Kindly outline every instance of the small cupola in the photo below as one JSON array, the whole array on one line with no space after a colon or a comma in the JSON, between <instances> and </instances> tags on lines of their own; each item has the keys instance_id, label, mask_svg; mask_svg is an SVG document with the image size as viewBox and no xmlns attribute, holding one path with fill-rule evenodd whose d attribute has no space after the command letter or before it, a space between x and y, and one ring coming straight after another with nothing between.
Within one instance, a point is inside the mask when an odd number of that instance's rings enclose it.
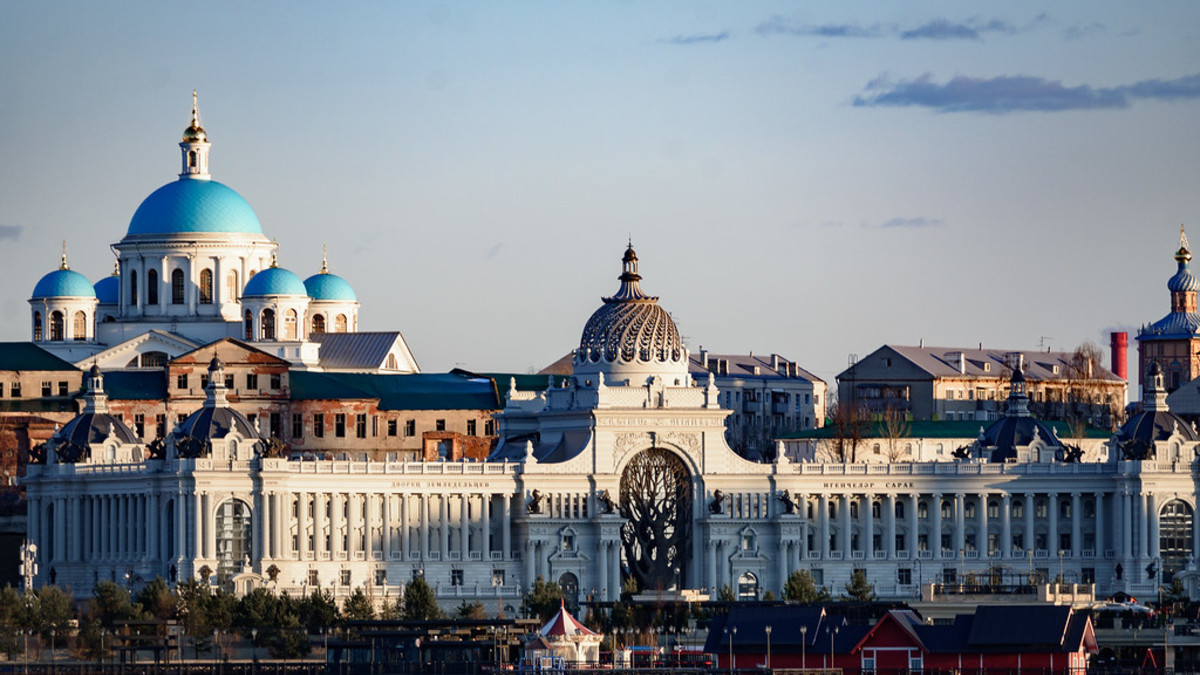
<instances>
[{"instance_id":1,"label":"small cupola","mask_svg":"<svg viewBox=\"0 0 1200 675\"><path fill-rule=\"evenodd\" d=\"M180 143L182 164L180 179L187 179L210 180L212 176L209 172L209 152L211 145L208 141L206 133L201 124L198 110L197 93L193 89L193 102L191 120L189 126L185 129Z\"/></svg>"}]
</instances>

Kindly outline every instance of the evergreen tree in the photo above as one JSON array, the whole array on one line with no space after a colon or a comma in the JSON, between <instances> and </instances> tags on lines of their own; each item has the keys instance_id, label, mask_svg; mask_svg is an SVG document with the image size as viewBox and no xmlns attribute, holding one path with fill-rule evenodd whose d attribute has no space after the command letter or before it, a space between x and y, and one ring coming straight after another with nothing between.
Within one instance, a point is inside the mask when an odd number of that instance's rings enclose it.
<instances>
[{"instance_id":1,"label":"evergreen tree","mask_svg":"<svg viewBox=\"0 0 1200 675\"><path fill-rule=\"evenodd\" d=\"M783 591L784 600L802 604L810 604L820 601L820 594L810 571L803 568L792 573L786 581Z\"/></svg>"},{"instance_id":2,"label":"evergreen tree","mask_svg":"<svg viewBox=\"0 0 1200 675\"><path fill-rule=\"evenodd\" d=\"M874 585L868 582L865 569L855 569L849 582L845 584L846 597L851 600L862 602L868 602L875 599Z\"/></svg>"},{"instance_id":3,"label":"evergreen tree","mask_svg":"<svg viewBox=\"0 0 1200 675\"><path fill-rule=\"evenodd\" d=\"M134 600L144 612L159 620L169 620L178 617L178 597L161 577L157 577L144 586L136 595Z\"/></svg>"},{"instance_id":4,"label":"evergreen tree","mask_svg":"<svg viewBox=\"0 0 1200 675\"><path fill-rule=\"evenodd\" d=\"M357 587L343 605L342 612L345 619L350 620L371 620L375 619L375 611L372 603L363 591L361 587Z\"/></svg>"},{"instance_id":5,"label":"evergreen tree","mask_svg":"<svg viewBox=\"0 0 1200 675\"><path fill-rule=\"evenodd\" d=\"M417 576L405 587L403 619L418 620L437 619L442 617L442 612L438 604L433 590L425 580L423 576Z\"/></svg>"},{"instance_id":6,"label":"evergreen tree","mask_svg":"<svg viewBox=\"0 0 1200 675\"><path fill-rule=\"evenodd\" d=\"M142 611L132 603L128 589L112 581L105 580L97 583L93 588L93 595L89 602L89 613L99 624L97 629L102 628L110 632L114 631L117 622L139 619Z\"/></svg>"},{"instance_id":7,"label":"evergreen tree","mask_svg":"<svg viewBox=\"0 0 1200 675\"><path fill-rule=\"evenodd\" d=\"M547 582L539 575L536 579L532 588L524 597L522 603L522 612L527 616L545 621L554 615L561 607L563 600L561 589L556 582Z\"/></svg>"},{"instance_id":8,"label":"evergreen tree","mask_svg":"<svg viewBox=\"0 0 1200 675\"><path fill-rule=\"evenodd\" d=\"M456 610L456 613L459 618L471 620L478 620L486 618L486 614L484 606L481 602L477 601L470 603L464 600Z\"/></svg>"},{"instance_id":9,"label":"evergreen tree","mask_svg":"<svg viewBox=\"0 0 1200 675\"><path fill-rule=\"evenodd\" d=\"M51 585L32 591L26 591L24 601L26 626L32 629L44 640L51 640L51 631L54 633L53 645L62 645L64 638L71 633L72 622L75 618L74 602L70 594L55 586Z\"/></svg>"},{"instance_id":10,"label":"evergreen tree","mask_svg":"<svg viewBox=\"0 0 1200 675\"><path fill-rule=\"evenodd\" d=\"M720 602L731 603L736 601L736 597L730 585L725 583L719 590L717 600Z\"/></svg>"},{"instance_id":11,"label":"evergreen tree","mask_svg":"<svg viewBox=\"0 0 1200 675\"><path fill-rule=\"evenodd\" d=\"M14 660L24 647L23 641L17 639L17 632L22 627L21 620L21 598L16 589L6 584L4 587L0 587L0 651L7 655L10 660Z\"/></svg>"}]
</instances>

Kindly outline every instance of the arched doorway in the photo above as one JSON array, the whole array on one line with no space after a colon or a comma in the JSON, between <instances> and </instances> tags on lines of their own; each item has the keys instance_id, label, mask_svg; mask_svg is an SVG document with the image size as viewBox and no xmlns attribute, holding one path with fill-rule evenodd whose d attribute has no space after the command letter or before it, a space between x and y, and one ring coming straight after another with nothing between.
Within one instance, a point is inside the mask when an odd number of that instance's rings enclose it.
<instances>
[{"instance_id":1,"label":"arched doorway","mask_svg":"<svg viewBox=\"0 0 1200 675\"><path fill-rule=\"evenodd\" d=\"M577 576L569 571L560 576L558 582L566 607L573 613L577 613L579 605L579 584Z\"/></svg>"},{"instance_id":2,"label":"arched doorway","mask_svg":"<svg viewBox=\"0 0 1200 675\"><path fill-rule=\"evenodd\" d=\"M758 580L756 575L750 572L746 572L738 577L737 592L737 599L740 601L754 601L758 599L759 585Z\"/></svg>"},{"instance_id":3,"label":"arched doorway","mask_svg":"<svg viewBox=\"0 0 1200 675\"><path fill-rule=\"evenodd\" d=\"M215 516L216 550L218 565L217 570L218 584L227 585L234 575L241 572L244 564L251 560L252 552L252 517L250 508L245 502L235 499L223 501L218 507Z\"/></svg>"},{"instance_id":4,"label":"arched doorway","mask_svg":"<svg viewBox=\"0 0 1200 675\"><path fill-rule=\"evenodd\" d=\"M1175 574L1184 568L1193 549L1193 508L1181 500L1175 499L1164 504L1159 513L1159 544L1162 563L1162 578L1164 582L1172 579Z\"/></svg>"},{"instance_id":5,"label":"arched doorway","mask_svg":"<svg viewBox=\"0 0 1200 675\"><path fill-rule=\"evenodd\" d=\"M690 471L679 457L665 449L651 448L635 456L623 471L620 483L620 513L626 520L622 530L623 552L628 569L642 591L670 589L679 580L686 579L686 566L691 536L692 514L692 479Z\"/></svg>"}]
</instances>

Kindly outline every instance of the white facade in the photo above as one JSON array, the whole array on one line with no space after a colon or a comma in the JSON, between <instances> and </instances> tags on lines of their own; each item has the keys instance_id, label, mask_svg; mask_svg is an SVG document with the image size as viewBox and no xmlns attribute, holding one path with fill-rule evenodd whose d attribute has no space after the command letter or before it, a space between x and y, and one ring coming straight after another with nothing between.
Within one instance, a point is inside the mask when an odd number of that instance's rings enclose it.
<instances>
[{"instance_id":1,"label":"white facade","mask_svg":"<svg viewBox=\"0 0 1200 675\"><path fill-rule=\"evenodd\" d=\"M375 598L395 596L414 574L422 574L448 608L466 599L513 606L538 576L559 582L570 596L616 600L626 577L648 563L623 537L636 507L622 489L640 462L655 457L684 471L683 487L670 505L681 509L672 534L681 535L663 570L639 573L670 586L713 591L727 585L740 597L759 597L767 589L779 594L792 571L808 569L837 595L854 570L863 568L883 599L913 598L920 584L999 570L1096 583L1096 594L1153 592L1164 575L1178 574L1196 596L1197 498L1195 434L1179 427L1143 446L1116 437L1107 461L984 461L870 463L792 462L785 453L775 464L750 463L725 445L724 416L713 379L696 383L671 360L659 364L653 354L676 354L671 331L661 331L644 353L618 350L613 358L642 359L617 371L637 374L614 384L602 357L589 375L577 375L564 386L536 394L510 389L500 423L501 444L487 462L419 463L293 461L265 456L255 438L230 434L196 457L182 457L174 439L161 458L140 459L150 452L109 450L103 440L75 464L55 460L30 467L27 481L31 534L41 556L37 583L67 583L84 595L96 579L205 576L244 589L259 584L301 595L319 587L342 596L363 585ZM584 337L583 348L645 336L620 321L603 321ZM1150 414L1168 414L1156 392ZM206 406L219 408L219 391Z\"/></svg>"}]
</instances>

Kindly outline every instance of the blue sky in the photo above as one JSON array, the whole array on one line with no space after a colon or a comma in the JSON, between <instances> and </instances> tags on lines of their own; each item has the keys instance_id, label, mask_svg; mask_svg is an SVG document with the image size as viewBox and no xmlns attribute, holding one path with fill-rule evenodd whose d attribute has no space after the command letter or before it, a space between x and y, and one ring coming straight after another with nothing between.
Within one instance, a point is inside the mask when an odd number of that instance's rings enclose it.
<instances>
[{"instance_id":1,"label":"blue sky","mask_svg":"<svg viewBox=\"0 0 1200 675\"><path fill-rule=\"evenodd\" d=\"M74 267L96 281L112 268L108 245L120 239L141 199L176 176L178 143L195 87L211 142L213 176L244 195L281 248L280 263L305 277L319 268L322 244L328 244L331 269L349 279L363 303L361 329L403 331L424 369L528 370L548 364L575 346L587 317L615 287L625 240L632 235L647 289L673 314L693 351L782 353L831 382L852 353L864 355L884 343L1064 349L1160 318L1169 308L1165 287L1181 222L1200 232L1200 4L1192 2L916 3L861 2L325 3L8 3L0 3L0 252L8 282L0 287L0 339L28 339L28 296L40 275L54 268L64 238Z\"/></svg>"}]
</instances>

